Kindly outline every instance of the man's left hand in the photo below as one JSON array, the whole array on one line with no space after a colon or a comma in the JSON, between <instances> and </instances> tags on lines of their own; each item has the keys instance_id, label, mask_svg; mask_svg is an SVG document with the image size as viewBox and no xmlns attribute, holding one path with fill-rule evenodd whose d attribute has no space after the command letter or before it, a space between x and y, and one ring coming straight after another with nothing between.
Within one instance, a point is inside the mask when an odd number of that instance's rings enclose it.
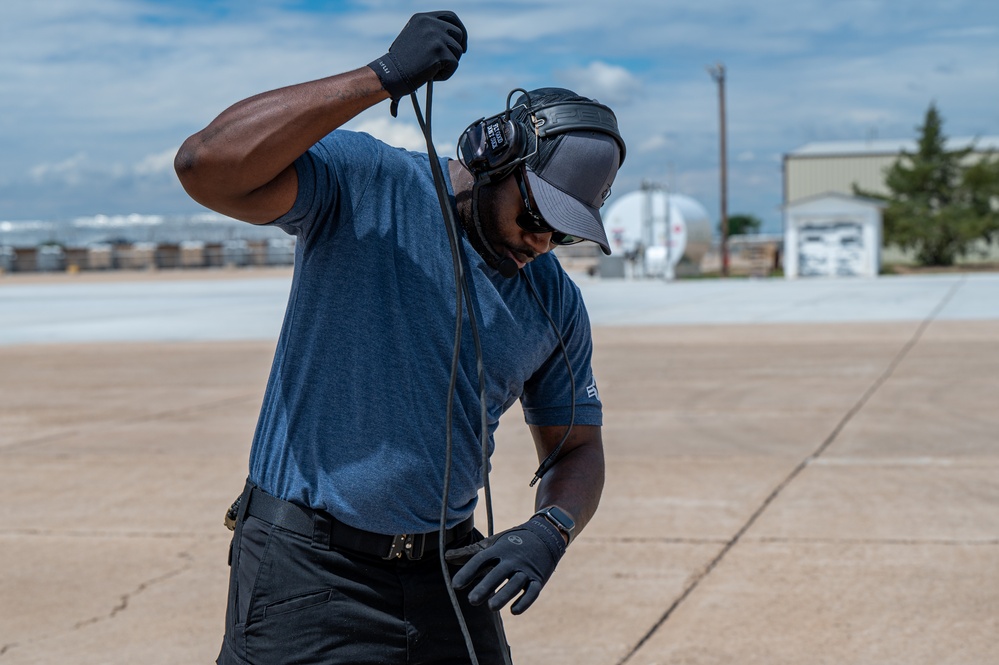
<instances>
[{"instance_id":1,"label":"man's left hand","mask_svg":"<svg viewBox=\"0 0 999 665\"><path fill-rule=\"evenodd\" d=\"M445 555L448 563L465 564L454 577L452 584L457 589L463 589L478 581L468 594L469 602L474 606L488 601L489 610L498 611L520 593L522 594L511 607L512 614L521 614L536 600L566 549L566 543L561 533L544 517L534 516L528 522L465 547L449 551Z\"/></svg>"}]
</instances>

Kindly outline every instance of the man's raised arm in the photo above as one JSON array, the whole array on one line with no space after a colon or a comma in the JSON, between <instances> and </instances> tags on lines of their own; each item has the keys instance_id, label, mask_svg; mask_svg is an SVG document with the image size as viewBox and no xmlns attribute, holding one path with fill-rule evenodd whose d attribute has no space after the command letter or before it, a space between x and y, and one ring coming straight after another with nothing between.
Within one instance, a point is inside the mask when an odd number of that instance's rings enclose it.
<instances>
[{"instance_id":1,"label":"man's raised arm","mask_svg":"<svg viewBox=\"0 0 999 665\"><path fill-rule=\"evenodd\" d=\"M270 222L292 209L297 193L297 177L293 162L319 140L374 104L391 97L395 103L431 80L444 80L452 75L467 44L464 26L452 12L430 12L413 16L384 56L357 70L256 95L231 106L208 125L183 143L175 159L175 168L183 187L194 200L217 212L257 225Z\"/></svg>"},{"instance_id":2,"label":"man's raised arm","mask_svg":"<svg viewBox=\"0 0 999 665\"><path fill-rule=\"evenodd\" d=\"M231 217L256 224L268 223L290 210L297 196L297 178L293 162L319 140L364 110L389 97L375 74L368 66L352 72L263 93L237 103L222 113L205 128L186 140L175 157L175 169L184 188L193 199L211 209Z\"/></svg>"}]
</instances>

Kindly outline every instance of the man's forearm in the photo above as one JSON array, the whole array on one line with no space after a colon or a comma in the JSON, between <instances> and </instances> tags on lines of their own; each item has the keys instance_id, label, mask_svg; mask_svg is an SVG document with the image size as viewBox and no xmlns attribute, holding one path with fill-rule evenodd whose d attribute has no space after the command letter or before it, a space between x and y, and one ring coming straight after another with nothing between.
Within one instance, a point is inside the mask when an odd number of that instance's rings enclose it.
<instances>
[{"instance_id":1,"label":"man's forearm","mask_svg":"<svg viewBox=\"0 0 999 665\"><path fill-rule=\"evenodd\" d=\"M371 68L363 67L354 71L263 93L237 103L222 113L205 128L185 141L177 155L175 165L180 180L192 198L211 208L254 222L267 222L286 211L294 200L297 184L289 170L294 161L320 139L364 110L389 97Z\"/></svg>"},{"instance_id":2,"label":"man's forearm","mask_svg":"<svg viewBox=\"0 0 999 665\"><path fill-rule=\"evenodd\" d=\"M575 427L557 461L539 483L536 496L536 509L554 505L568 512L575 523L575 535L579 533L591 519L598 506L604 483L604 458L600 427ZM552 432L536 433L536 440L539 435L550 441L554 437ZM543 428L543 430L559 430L563 428Z\"/></svg>"}]
</instances>

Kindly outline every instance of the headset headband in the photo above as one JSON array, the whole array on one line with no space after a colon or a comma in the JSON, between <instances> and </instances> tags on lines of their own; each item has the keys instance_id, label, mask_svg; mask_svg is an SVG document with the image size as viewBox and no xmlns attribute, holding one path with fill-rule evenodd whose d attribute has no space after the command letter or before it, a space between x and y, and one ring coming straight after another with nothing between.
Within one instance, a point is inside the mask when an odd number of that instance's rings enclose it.
<instances>
[{"instance_id":1,"label":"headset headband","mask_svg":"<svg viewBox=\"0 0 999 665\"><path fill-rule=\"evenodd\" d=\"M539 138L553 137L563 133L583 130L598 131L612 136L618 144L621 153L620 164L625 160L626 147L617 127L616 117L609 108L596 102L556 102L528 111L534 116L537 133Z\"/></svg>"}]
</instances>

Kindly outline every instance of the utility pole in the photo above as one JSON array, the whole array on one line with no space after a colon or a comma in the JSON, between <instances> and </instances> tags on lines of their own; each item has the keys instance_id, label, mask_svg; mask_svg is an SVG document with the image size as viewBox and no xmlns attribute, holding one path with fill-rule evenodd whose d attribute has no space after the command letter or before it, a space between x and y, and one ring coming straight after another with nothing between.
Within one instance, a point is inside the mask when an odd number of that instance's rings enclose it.
<instances>
[{"instance_id":1,"label":"utility pole","mask_svg":"<svg viewBox=\"0 0 999 665\"><path fill-rule=\"evenodd\" d=\"M718 85L719 103L720 151L720 204L721 226L721 263L722 275L727 277L729 273L728 230L727 195L727 161L726 138L725 87L725 68L723 63L719 62L707 68L709 73Z\"/></svg>"}]
</instances>

